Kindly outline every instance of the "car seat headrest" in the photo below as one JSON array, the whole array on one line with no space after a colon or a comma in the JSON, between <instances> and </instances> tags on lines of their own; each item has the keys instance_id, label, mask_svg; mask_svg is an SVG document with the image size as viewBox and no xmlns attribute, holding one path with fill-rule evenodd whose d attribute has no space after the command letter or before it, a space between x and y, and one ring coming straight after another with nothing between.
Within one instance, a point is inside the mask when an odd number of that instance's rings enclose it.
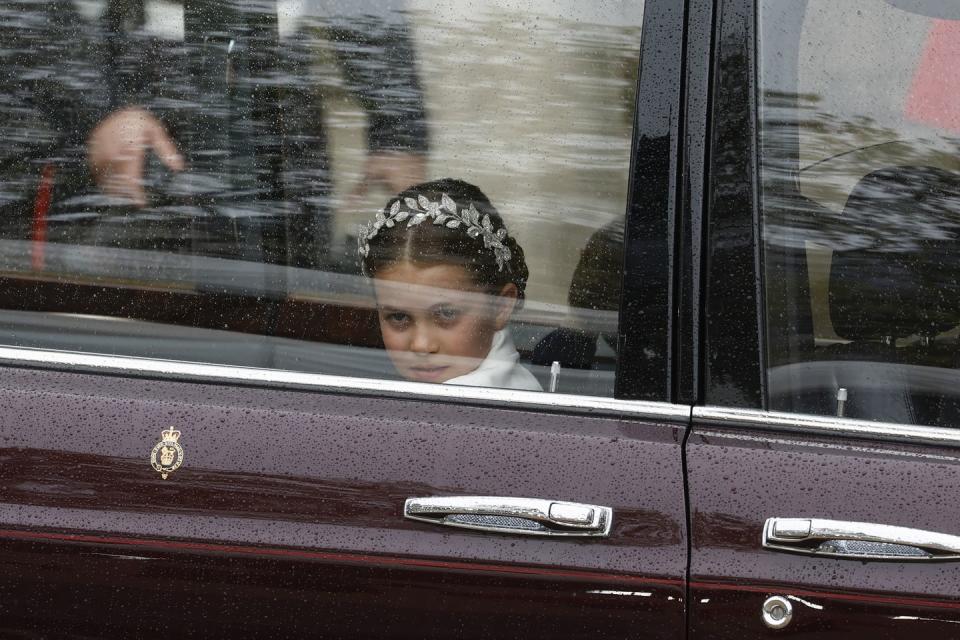
<instances>
[{"instance_id":1,"label":"car seat headrest","mask_svg":"<svg viewBox=\"0 0 960 640\"><path fill-rule=\"evenodd\" d=\"M915 335L934 335L960 323L960 287L955 276L957 262L960 258L960 174L931 167L891 167L872 172L860 180L850 194L840 218L829 283L829 310L835 332L843 338L855 341Z\"/></svg>"}]
</instances>

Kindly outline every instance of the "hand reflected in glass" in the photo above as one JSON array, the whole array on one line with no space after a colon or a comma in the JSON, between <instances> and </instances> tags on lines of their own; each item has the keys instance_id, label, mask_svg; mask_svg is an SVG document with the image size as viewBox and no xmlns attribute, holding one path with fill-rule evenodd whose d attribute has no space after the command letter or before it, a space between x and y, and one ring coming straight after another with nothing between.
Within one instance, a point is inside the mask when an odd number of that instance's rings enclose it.
<instances>
[{"instance_id":1,"label":"hand reflected in glass","mask_svg":"<svg viewBox=\"0 0 960 640\"><path fill-rule=\"evenodd\" d=\"M426 158L421 154L395 151L375 151L368 155L365 163L363 175L347 199L345 209L350 212L358 207L371 188L382 188L386 194L395 194L426 180Z\"/></svg>"},{"instance_id":2,"label":"hand reflected in glass","mask_svg":"<svg viewBox=\"0 0 960 640\"><path fill-rule=\"evenodd\" d=\"M146 206L146 195L143 184L145 160L148 151L153 151L164 165L172 171L182 171L186 163L161 122L144 109L136 107L127 107L112 113L95 127L88 140L88 161L96 182L108 195L127 198L140 207Z\"/></svg>"},{"instance_id":3,"label":"hand reflected in glass","mask_svg":"<svg viewBox=\"0 0 960 640\"><path fill-rule=\"evenodd\" d=\"M361 183L366 189L372 186L381 187L389 193L398 193L414 185L424 182L426 178L426 160L423 155L394 151L373 152L367 157L364 178Z\"/></svg>"}]
</instances>

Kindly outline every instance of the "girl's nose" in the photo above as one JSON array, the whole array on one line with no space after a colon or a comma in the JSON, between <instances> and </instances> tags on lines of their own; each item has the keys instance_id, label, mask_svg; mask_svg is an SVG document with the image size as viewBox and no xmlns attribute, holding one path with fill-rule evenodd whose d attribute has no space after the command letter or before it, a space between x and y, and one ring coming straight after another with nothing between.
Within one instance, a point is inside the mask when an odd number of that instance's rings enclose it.
<instances>
[{"instance_id":1,"label":"girl's nose","mask_svg":"<svg viewBox=\"0 0 960 640\"><path fill-rule=\"evenodd\" d=\"M433 339L432 332L426 329L418 327L415 331L411 343L410 348L414 353L425 354L435 353L437 349L436 341Z\"/></svg>"}]
</instances>

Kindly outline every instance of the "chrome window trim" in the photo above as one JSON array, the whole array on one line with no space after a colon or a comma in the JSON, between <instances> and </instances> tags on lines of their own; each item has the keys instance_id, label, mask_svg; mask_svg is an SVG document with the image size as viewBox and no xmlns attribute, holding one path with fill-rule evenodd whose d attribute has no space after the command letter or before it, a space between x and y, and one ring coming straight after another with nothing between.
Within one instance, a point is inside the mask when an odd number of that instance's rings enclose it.
<instances>
[{"instance_id":1,"label":"chrome window trim","mask_svg":"<svg viewBox=\"0 0 960 640\"><path fill-rule=\"evenodd\" d=\"M504 409L522 409L610 417L625 417L688 424L690 417L690 406L667 403L565 394L360 378L280 370L123 356L15 347L0 347L0 366L22 366L67 371L77 373L123 374L132 376L160 378L164 380L235 384L289 390L307 390L349 394L371 394L380 397L410 400L451 402Z\"/></svg>"},{"instance_id":2,"label":"chrome window trim","mask_svg":"<svg viewBox=\"0 0 960 640\"><path fill-rule=\"evenodd\" d=\"M956 447L960 446L960 429L933 426L890 423L816 415L766 411L751 409L705 406L697 406L692 409L693 426L707 424L713 426L764 429L855 438L867 438L877 440L917 444L930 444Z\"/></svg>"}]
</instances>

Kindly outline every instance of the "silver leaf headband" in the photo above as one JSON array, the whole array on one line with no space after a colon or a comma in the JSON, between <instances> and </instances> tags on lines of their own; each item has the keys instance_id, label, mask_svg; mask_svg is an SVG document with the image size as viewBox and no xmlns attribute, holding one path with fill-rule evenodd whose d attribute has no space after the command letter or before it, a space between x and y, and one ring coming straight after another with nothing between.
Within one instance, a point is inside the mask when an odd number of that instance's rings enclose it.
<instances>
[{"instance_id":1,"label":"silver leaf headband","mask_svg":"<svg viewBox=\"0 0 960 640\"><path fill-rule=\"evenodd\" d=\"M378 211L375 220L360 226L358 240L358 252L361 259L369 255L370 249L369 243L384 227L391 228L397 224L406 221L406 228L413 228L431 217L433 225L442 225L451 229L463 228L466 234L472 238L482 238L484 248L492 250L499 270L506 268L510 271L511 250L503 243L507 236L506 228L495 229L488 213L481 216L473 203L466 209L460 209L448 194L442 194L439 202L433 202L421 194L417 198L407 197L395 201L388 212Z\"/></svg>"}]
</instances>

